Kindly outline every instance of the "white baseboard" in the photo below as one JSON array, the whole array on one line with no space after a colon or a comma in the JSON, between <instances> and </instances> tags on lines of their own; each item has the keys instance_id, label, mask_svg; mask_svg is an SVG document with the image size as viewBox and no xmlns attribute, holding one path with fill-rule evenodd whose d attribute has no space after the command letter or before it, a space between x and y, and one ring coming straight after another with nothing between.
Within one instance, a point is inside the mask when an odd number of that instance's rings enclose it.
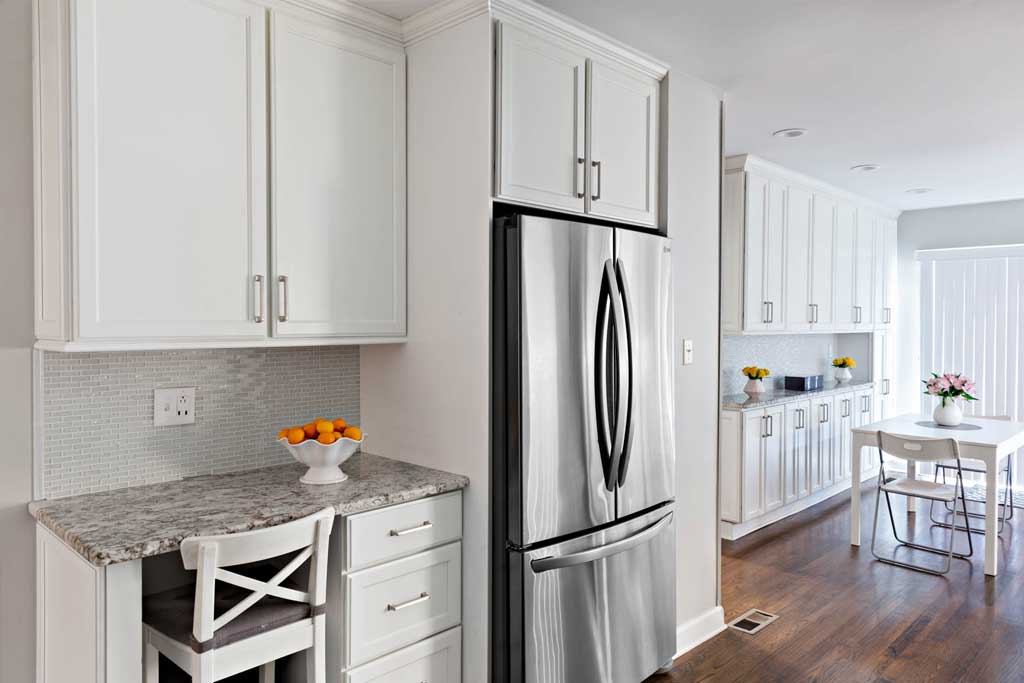
<instances>
[{"instance_id":1,"label":"white baseboard","mask_svg":"<svg viewBox=\"0 0 1024 683\"><path fill-rule=\"evenodd\" d=\"M706 612L684 623L677 626L677 651L673 658L677 658L683 654L723 631L726 627L724 620L724 609L720 606L716 606Z\"/></svg>"}]
</instances>

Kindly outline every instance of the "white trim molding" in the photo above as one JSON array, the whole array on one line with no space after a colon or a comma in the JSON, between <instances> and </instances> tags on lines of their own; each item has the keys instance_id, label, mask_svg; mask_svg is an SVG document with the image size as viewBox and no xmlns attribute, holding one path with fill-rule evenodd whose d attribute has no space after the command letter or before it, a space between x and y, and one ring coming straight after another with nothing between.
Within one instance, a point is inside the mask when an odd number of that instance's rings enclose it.
<instances>
[{"instance_id":1,"label":"white trim molding","mask_svg":"<svg viewBox=\"0 0 1024 683\"><path fill-rule=\"evenodd\" d=\"M402 21L403 44L407 47L447 29L451 28L480 15L488 12L490 7L488 0L443 0L438 3L430 6L408 17Z\"/></svg>"},{"instance_id":2,"label":"white trim molding","mask_svg":"<svg viewBox=\"0 0 1024 683\"><path fill-rule=\"evenodd\" d=\"M747 171L759 171L775 177L782 177L803 186L808 190L823 192L842 200L869 207L882 216L896 220L902 211L881 204L819 180L791 170L787 168L750 154L742 154L726 157L724 167L724 173Z\"/></svg>"},{"instance_id":3,"label":"white trim molding","mask_svg":"<svg viewBox=\"0 0 1024 683\"><path fill-rule=\"evenodd\" d=\"M673 658L677 658L725 630L726 626L724 619L724 610L721 605L717 605L709 610L677 626L676 633L676 653Z\"/></svg>"},{"instance_id":4,"label":"white trim molding","mask_svg":"<svg viewBox=\"0 0 1024 683\"><path fill-rule=\"evenodd\" d=\"M669 71L668 65L653 57L642 53L610 37L574 20L546 8L530 0L490 0L492 15L496 19L513 22L545 32L560 40L576 46L616 64L629 68L659 80L663 79Z\"/></svg>"},{"instance_id":5,"label":"white trim molding","mask_svg":"<svg viewBox=\"0 0 1024 683\"><path fill-rule=\"evenodd\" d=\"M917 250L914 257L919 261L973 260L978 259L990 259L1020 257L1024 256L1024 244L1006 244L1004 245L993 245L974 247L944 248L940 249Z\"/></svg>"}]
</instances>

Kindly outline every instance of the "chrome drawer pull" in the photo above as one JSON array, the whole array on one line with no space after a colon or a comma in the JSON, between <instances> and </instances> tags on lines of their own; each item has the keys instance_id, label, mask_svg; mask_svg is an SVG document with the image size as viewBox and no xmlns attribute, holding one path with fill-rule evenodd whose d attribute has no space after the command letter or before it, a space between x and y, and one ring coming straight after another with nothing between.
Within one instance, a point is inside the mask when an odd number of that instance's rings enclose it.
<instances>
[{"instance_id":1,"label":"chrome drawer pull","mask_svg":"<svg viewBox=\"0 0 1024 683\"><path fill-rule=\"evenodd\" d=\"M419 596L401 603L394 604L388 603L386 606L387 611L392 611L396 612L406 608L426 601L430 599L430 595L426 592L422 592Z\"/></svg>"},{"instance_id":2,"label":"chrome drawer pull","mask_svg":"<svg viewBox=\"0 0 1024 683\"><path fill-rule=\"evenodd\" d=\"M434 525L429 521L424 521L422 524L412 527L400 530L392 529L389 532L389 536L398 537L430 529Z\"/></svg>"}]
</instances>

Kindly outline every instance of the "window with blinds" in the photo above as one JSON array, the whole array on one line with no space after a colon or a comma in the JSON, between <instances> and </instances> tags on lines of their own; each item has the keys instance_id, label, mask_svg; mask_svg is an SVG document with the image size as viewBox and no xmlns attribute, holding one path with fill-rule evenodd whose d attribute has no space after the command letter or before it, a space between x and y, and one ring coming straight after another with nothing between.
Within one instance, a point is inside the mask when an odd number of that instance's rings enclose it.
<instances>
[{"instance_id":1,"label":"window with blinds","mask_svg":"<svg viewBox=\"0 0 1024 683\"><path fill-rule=\"evenodd\" d=\"M1024 421L1024 262L1024 245L1005 246L917 252L921 265L921 378L929 377L931 372L962 372L976 381L978 401L963 403L965 416L1006 415L1017 421ZM935 405L935 399L921 394L921 406L923 413L930 414ZM1015 472L1024 472L1024 453L1017 452L1013 465Z\"/></svg>"}]
</instances>

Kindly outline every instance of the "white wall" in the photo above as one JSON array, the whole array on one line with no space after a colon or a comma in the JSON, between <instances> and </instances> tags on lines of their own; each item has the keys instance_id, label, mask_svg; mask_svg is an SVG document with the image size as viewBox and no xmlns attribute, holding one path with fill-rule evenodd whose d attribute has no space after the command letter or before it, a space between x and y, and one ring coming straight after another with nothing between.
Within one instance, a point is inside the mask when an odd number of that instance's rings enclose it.
<instances>
[{"instance_id":1,"label":"white wall","mask_svg":"<svg viewBox=\"0 0 1024 683\"><path fill-rule=\"evenodd\" d=\"M896 403L902 412L916 412L920 411L919 392L921 375L920 322L920 268L914 256L916 250L1024 243L1024 200L967 205L905 212L899 218L898 233L899 302L895 321L897 374L898 380L895 385Z\"/></svg>"},{"instance_id":2,"label":"white wall","mask_svg":"<svg viewBox=\"0 0 1024 683\"><path fill-rule=\"evenodd\" d=\"M463 561L463 680L487 681L489 613L489 388L491 95L490 18L482 15L408 48L408 341L405 345L364 347L361 356L361 402L364 427L368 435L367 451L464 474L472 481L465 495Z\"/></svg>"},{"instance_id":3,"label":"white wall","mask_svg":"<svg viewBox=\"0 0 1024 683\"><path fill-rule=\"evenodd\" d=\"M0 635L0 681L26 683L34 679L34 528L26 507L31 498L32 453L31 392L31 346L34 341L32 303L32 199L31 0L1 0L0 5L0 181L0 233L3 243L0 253L0 385L5 389L0 404L0 432L5 436L0 455Z\"/></svg>"}]
</instances>

